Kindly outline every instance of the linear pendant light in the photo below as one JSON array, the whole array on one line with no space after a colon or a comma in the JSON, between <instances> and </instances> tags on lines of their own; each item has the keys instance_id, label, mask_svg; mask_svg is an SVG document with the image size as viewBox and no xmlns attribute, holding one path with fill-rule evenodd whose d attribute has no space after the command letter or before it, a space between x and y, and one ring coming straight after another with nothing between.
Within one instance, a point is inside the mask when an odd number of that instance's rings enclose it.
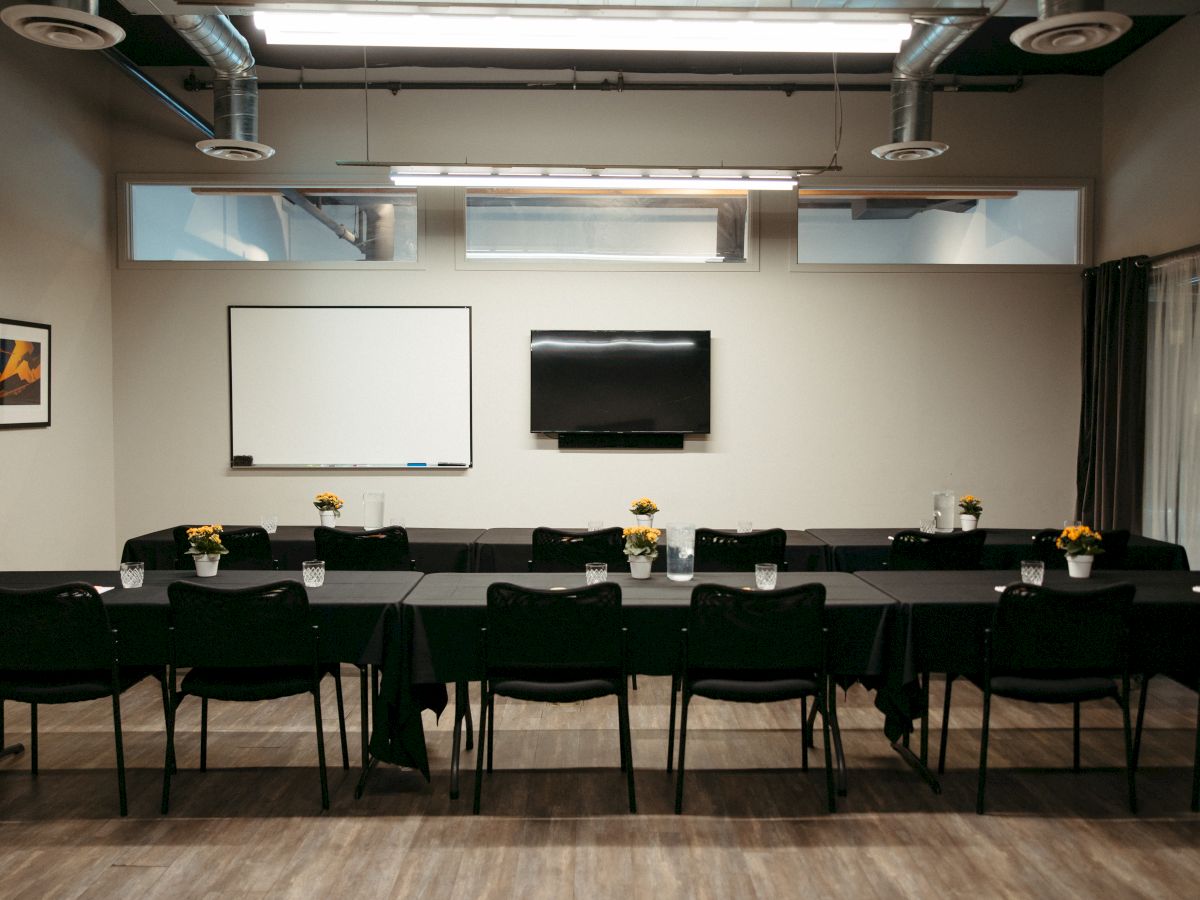
<instances>
[{"instance_id":1,"label":"linear pendant light","mask_svg":"<svg viewBox=\"0 0 1200 900\"><path fill-rule=\"evenodd\" d=\"M816 172L799 169L674 168L670 169L642 169L631 167L471 166L467 165L439 166L424 164L390 164L390 180L398 187L453 187L545 189L576 189L601 191L650 189L661 190L732 190L749 191L772 190L795 190L798 177Z\"/></svg>"},{"instance_id":2,"label":"linear pendant light","mask_svg":"<svg viewBox=\"0 0 1200 900\"><path fill-rule=\"evenodd\" d=\"M620 14L599 11L539 10L534 14L492 15L457 13L344 13L255 11L255 25L265 33L268 44L282 44L456 48L810 53L867 53L894 54L912 31L908 19L821 19L776 13L759 15L748 11L722 16L659 10L639 16L624 8Z\"/></svg>"}]
</instances>

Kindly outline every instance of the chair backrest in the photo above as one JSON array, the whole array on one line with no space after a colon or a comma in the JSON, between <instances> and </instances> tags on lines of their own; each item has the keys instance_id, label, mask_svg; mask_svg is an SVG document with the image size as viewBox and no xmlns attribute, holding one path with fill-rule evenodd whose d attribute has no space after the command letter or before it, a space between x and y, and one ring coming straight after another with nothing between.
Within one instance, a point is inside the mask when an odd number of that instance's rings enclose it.
<instances>
[{"instance_id":1,"label":"chair backrest","mask_svg":"<svg viewBox=\"0 0 1200 900\"><path fill-rule=\"evenodd\" d=\"M701 583L693 589L687 623L687 667L756 670L818 670L824 667L824 612L826 593L824 584L813 583L772 591L748 591L732 587Z\"/></svg>"},{"instance_id":2,"label":"chair backrest","mask_svg":"<svg viewBox=\"0 0 1200 900\"><path fill-rule=\"evenodd\" d=\"M979 569L983 545L988 534L984 528L972 531L938 534L932 534L914 530L902 530L895 535L892 541L887 562L888 568L894 570L966 570Z\"/></svg>"},{"instance_id":3,"label":"chair backrest","mask_svg":"<svg viewBox=\"0 0 1200 900\"><path fill-rule=\"evenodd\" d=\"M402 526L392 526L360 532L346 532L318 525L314 531L317 558L324 560L327 570L358 570L377 571L414 570L416 563L412 560L407 532Z\"/></svg>"},{"instance_id":4,"label":"chair backrest","mask_svg":"<svg viewBox=\"0 0 1200 900\"><path fill-rule=\"evenodd\" d=\"M172 633L170 661L174 666L206 666L238 668L303 665L316 665L316 638L310 619L308 598L304 588L299 582L289 581L238 589L215 588L177 580L168 587Z\"/></svg>"},{"instance_id":5,"label":"chair backrest","mask_svg":"<svg viewBox=\"0 0 1200 900\"><path fill-rule=\"evenodd\" d=\"M240 570L267 570L276 568L268 533L262 526L247 526L242 528L222 530L221 541L228 552L221 557L221 568ZM173 528L172 533L175 550L177 568L191 568L191 558L187 552L190 548L186 532L193 526L184 524Z\"/></svg>"},{"instance_id":6,"label":"chair backrest","mask_svg":"<svg viewBox=\"0 0 1200 900\"><path fill-rule=\"evenodd\" d=\"M80 582L37 589L0 589L0 670L25 671L103 670L112 668L115 650L107 613L97 591L91 586Z\"/></svg>"},{"instance_id":7,"label":"chair backrest","mask_svg":"<svg viewBox=\"0 0 1200 900\"><path fill-rule=\"evenodd\" d=\"M621 587L612 582L559 591L528 588L502 582L490 584L487 593L485 664L489 671L578 668L618 670L623 667Z\"/></svg>"},{"instance_id":8,"label":"chair backrest","mask_svg":"<svg viewBox=\"0 0 1200 900\"><path fill-rule=\"evenodd\" d=\"M781 570L785 565L786 532L781 527L746 533L738 533L698 527L695 534L695 570L700 571L753 571L757 563L775 563Z\"/></svg>"},{"instance_id":9,"label":"chair backrest","mask_svg":"<svg viewBox=\"0 0 1200 900\"><path fill-rule=\"evenodd\" d=\"M536 527L533 532L532 543L531 571L544 572L582 571L587 562L604 562L611 566L619 566L625 563L623 530L618 526L589 532L574 532L545 527Z\"/></svg>"},{"instance_id":10,"label":"chair backrest","mask_svg":"<svg viewBox=\"0 0 1200 900\"><path fill-rule=\"evenodd\" d=\"M1126 567L1127 552L1130 539L1130 531L1122 528L1102 532L1101 543L1104 552L1095 556L1093 567L1100 569L1122 569ZM1032 538L1032 558L1041 560L1046 563L1047 567L1066 568L1065 554L1056 544L1062 530L1053 528L1040 530Z\"/></svg>"},{"instance_id":11,"label":"chair backrest","mask_svg":"<svg viewBox=\"0 0 1200 900\"><path fill-rule=\"evenodd\" d=\"M991 657L993 674L1025 671L1060 674L1076 672L1117 672L1124 669L1127 651L1130 614L1135 593L1134 585L1120 584L1089 591L1060 591L1040 586L1019 583L1009 585L1002 594L993 620Z\"/></svg>"}]
</instances>

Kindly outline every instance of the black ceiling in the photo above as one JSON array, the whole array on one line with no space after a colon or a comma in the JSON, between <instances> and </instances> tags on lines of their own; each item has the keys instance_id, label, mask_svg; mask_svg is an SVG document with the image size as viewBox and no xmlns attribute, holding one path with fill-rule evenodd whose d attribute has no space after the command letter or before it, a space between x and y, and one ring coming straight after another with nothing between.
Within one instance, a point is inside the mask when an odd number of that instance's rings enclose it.
<instances>
[{"instance_id":1,"label":"black ceiling","mask_svg":"<svg viewBox=\"0 0 1200 900\"><path fill-rule=\"evenodd\" d=\"M831 73L829 54L745 54L437 49L372 47L366 51L370 68L395 67L534 69L645 73L683 73L749 75L818 75ZM1110 45L1082 53L1058 56L1024 53L1009 42L1009 34L1032 19L1012 17L993 17L972 35L939 67L939 74L969 76L1016 76L1049 74L1100 75L1179 20L1180 16L1134 16L1132 30ZM114 0L102 0L102 13L124 27L128 37L116 48L141 66L203 66L200 59L159 16L133 16ZM267 45L249 17L233 17L234 24L248 39L259 66L300 70L353 69L363 66L363 48ZM837 68L844 74L883 74L891 71L892 55L840 55Z\"/></svg>"}]
</instances>

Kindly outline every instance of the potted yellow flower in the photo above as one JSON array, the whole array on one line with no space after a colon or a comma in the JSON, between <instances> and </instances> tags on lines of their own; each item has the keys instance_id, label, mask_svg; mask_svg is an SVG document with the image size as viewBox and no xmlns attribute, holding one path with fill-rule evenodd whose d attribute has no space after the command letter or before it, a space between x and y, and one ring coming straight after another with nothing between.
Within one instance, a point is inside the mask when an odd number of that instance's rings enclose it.
<instances>
[{"instance_id":1,"label":"potted yellow flower","mask_svg":"<svg viewBox=\"0 0 1200 900\"><path fill-rule=\"evenodd\" d=\"M313 502L319 513L321 526L333 527L335 518L340 516L340 511L344 504L343 500L336 494L329 492L323 492L316 495Z\"/></svg>"},{"instance_id":2,"label":"potted yellow flower","mask_svg":"<svg viewBox=\"0 0 1200 900\"><path fill-rule=\"evenodd\" d=\"M628 559L632 577L638 579L648 579L653 560L657 558L658 541L662 533L659 529L640 525L623 529L625 544L624 552Z\"/></svg>"},{"instance_id":3,"label":"potted yellow flower","mask_svg":"<svg viewBox=\"0 0 1200 900\"><path fill-rule=\"evenodd\" d=\"M653 517L659 510L656 504L649 497L642 497L633 501L629 510L635 515L635 520L637 525L649 528L652 527Z\"/></svg>"},{"instance_id":4,"label":"potted yellow flower","mask_svg":"<svg viewBox=\"0 0 1200 900\"><path fill-rule=\"evenodd\" d=\"M976 530L978 524L978 520L983 511L981 499L971 495L965 495L959 501L961 527L964 532Z\"/></svg>"},{"instance_id":5,"label":"potted yellow flower","mask_svg":"<svg viewBox=\"0 0 1200 900\"><path fill-rule=\"evenodd\" d=\"M228 552L221 539L222 527L219 523L187 528L187 538L190 546L186 553L193 557L197 577L211 577L217 575L220 556Z\"/></svg>"},{"instance_id":6,"label":"potted yellow flower","mask_svg":"<svg viewBox=\"0 0 1200 900\"><path fill-rule=\"evenodd\" d=\"M1089 578L1095 556L1105 551L1101 545L1102 535L1085 525L1065 527L1056 541L1056 546L1065 552L1070 578Z\"/></svg>"}]
</instances>

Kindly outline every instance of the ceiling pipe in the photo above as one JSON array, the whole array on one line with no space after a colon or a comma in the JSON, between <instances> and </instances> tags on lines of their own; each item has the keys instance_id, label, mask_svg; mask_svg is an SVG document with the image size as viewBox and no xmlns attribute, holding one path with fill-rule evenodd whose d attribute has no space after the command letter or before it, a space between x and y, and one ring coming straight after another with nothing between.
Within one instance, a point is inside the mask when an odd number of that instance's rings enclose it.
<instances>
[{"instance_id":1,"label":"ceiling pipe","mask_svg":"<svg viewBox=\"0 0 1200 900\"><path fill-rule=\"evenodd\" d=\"M986 21L987 16L962 16L948 15L915 21L912 34L903 44L894 62L891 84L891 142L874 148L871 153L881 159L892 161L909 161L927 159L942 155L948 148L948 144L932 140L932 98L936 70L955 49Z\"/></svg>"},{"instance_id":2,"label":"ceiling pipe","mask_svg":"<svg viewBox=\"0 0 1200 900\"><path fill-rule=\"evenodd\" d=\"M202 134L207 140L215 137L212 125L169 93L165 88L144 72L126 56L114 48L108 48L101 51L102 55L152 96Z\"/></svg>"},{"instance_id":3,"label":"ceiling pipe","mask_svg":"<svg viewBox=\"0 0 1200 900\"><path fill-rule=\"evenodd\" d=\"M214 138L197 142L196 147L207 155L232 161L261 161L275 154L275 149L258 141L258 85L254 59L247 42L225 15L188 16L165 16L167 22L204 60L214 71Z\"/></svg>"}]
</instances>

